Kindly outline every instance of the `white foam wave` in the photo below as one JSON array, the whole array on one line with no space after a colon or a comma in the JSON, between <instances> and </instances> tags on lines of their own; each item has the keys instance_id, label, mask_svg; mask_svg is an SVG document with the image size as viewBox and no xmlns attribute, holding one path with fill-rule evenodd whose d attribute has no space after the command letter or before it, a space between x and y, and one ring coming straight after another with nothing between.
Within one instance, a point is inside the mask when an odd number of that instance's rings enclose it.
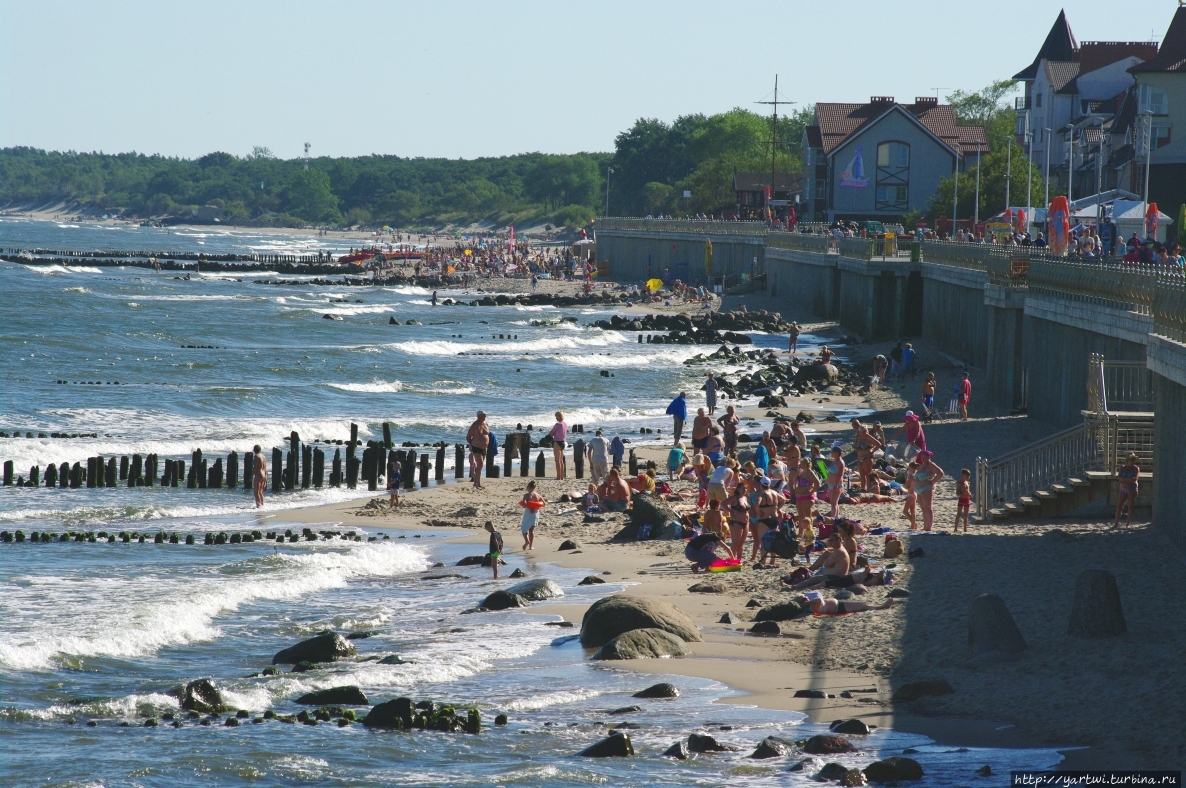
<instances>
[{"instance_id":1,"label":"white foam wave","mask_svg":"<svg viewBox=\"0 0 1186 788\"><path fill-rule=\"evenodd\" d=\"M521 341L492 340L488 343L464 342L443 340L431 341L412 341L388 344L383 346L409 354L425 356L454 356L464 353L484 352L486 353L511 354L540 353L546 351L573 350L586 347L605 347L621 344L628 341L616 333L605 332L586 337L551 337Z\"/></svg>"},{"instance_id":2,"label":"white foam wave","mask_svg":"<svg viewBox=\"0 0 1186 788\"><path fill-rule=\"evenodd\" d=\"M404 388L403 382L397 380L393 381L384 381L374 380L368 383L328 383L329 386L345 391L364 393L394 393L402 391Z\"/></svg>"},{"instance_id":3,"label":"white foam wave","mask_svg":"<svg viewBox=\"0 0 1186 788\"><path fill-rule=\"evenodd\" d=\"M25 268L40 274L68 274L75 273L98 274L102 273L101 269L94 267L86 266L38 265L26 265Z\"/></svg>"},{"instance_id":4,"label":"white foam wave","mask_svg":"<svg viewBox=\"0 0 1186 788\"><path fill-rule=\"evenodd\" d=\"M63 292L72 292L81 294L85 294L91 292L88 288L82 287L71 287L69 288L64 288Z\"/></svg>"},{"instance_id":5,"label":"white foam wave","mask_svg":"<svg viewBox=\"0 0 1186 788\"><path fill-rule=\"evenodd\" d=\"M599 696L600 692L592 690L566 690L537 695L512 701L506 704L506 708L516 711L525 711L536 710L552 706L573 703Z\"/></svg>"},{"instance_id":6,"label":"white foam wave","mask_svg":"<svg viewBox=\"0 0 1186 788\"><path fill-rule=\"evenodd\" d=\"M31 613L9 615L6 627L11 633L0 644L0 666L18 670L48 669L64 657L137 657L155 654L160 648L214 639L221 634L213 619L256 601L300 598L344 586L354 578L394 576L424 570L428 565L425 551L403 544L366 543L341 550L274 554L225 565L222 572L159 575L149 572L133 577L87 572L87 583L78 583L74 577L14 577L4 586L8 603ZM117 595L123 600L137 600L131 604L94 604L94 600ZM54 598L54 611L40 610L36 599ZM87 616L77 616L79 609L87 609Z\"/></svg>"}]
</instances>

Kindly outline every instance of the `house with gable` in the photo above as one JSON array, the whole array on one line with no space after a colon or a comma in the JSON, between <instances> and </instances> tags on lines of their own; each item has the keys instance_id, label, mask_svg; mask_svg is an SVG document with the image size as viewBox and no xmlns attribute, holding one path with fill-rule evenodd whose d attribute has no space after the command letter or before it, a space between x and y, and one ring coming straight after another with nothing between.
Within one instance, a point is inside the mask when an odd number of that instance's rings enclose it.
<instances>
[{"instance_id":1,"label":"house with gable","mask_svg":"<svg viewBox=\"0 0 1186 788\"><path fill-rule=\"evenodd\" d=\"M817 103L812 123L803 131L804 163L803 192L807 221L868 220L895 222L911 211L924 209L943 178L951 176L957 167L963 172L989 149L983 126L958 126L952 106L939 104L935 97L920 97L910 104L899 104L893 97L875 96L866 104Z\"/></svg>"}]
</instances>

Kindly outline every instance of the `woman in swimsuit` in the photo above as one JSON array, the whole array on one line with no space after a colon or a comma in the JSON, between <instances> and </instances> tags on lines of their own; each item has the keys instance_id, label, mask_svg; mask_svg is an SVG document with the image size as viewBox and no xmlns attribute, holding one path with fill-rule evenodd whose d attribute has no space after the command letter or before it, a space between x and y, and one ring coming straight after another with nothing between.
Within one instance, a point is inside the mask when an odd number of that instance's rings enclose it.
<instances>
[{"instance_id":1,"label":"woman in swimsuit","mask_svg":"<svg viewBox=\"0 0 1186 788\"><path fill-rule=\"evenodd\" d=\"M1118 472L1119 491L1113 528L1118 528L1123 507L1127 502L1128 510L1126 527L1131 527L1139 485L1139 477L1140 469L1137 463L1138 458L1135 453L1130 453L1125 464Z\"/></svg>"},{"instance_id":2,"label":"woman in swimsuit","mask_svg":"<svg viewBox=\"0 0 1186 788\"><path fill-rule=\"evenodd\" d=\"M916 506L917 496L914 486L915 471L918 467L917 461L912 460L909 464L906 471L904 488L906 491L906 497L902 513L911 524L911 530L917 530L918 526L916 518Z\"/></svg>"},{"instance_id":3,"label":"woman in swimsuit","mask_svg":"<svg viewBox=\"0 0 1186 788\"><path fill-rule=\"evenodd\" d=\"M727 513L733 552L734 556L741 556L749 526L749 506L745 494L745 485L739 482L733 489L729 497L722 502L722 507Z\"/></svg>"},{"instance_id":4,"label":"woman in swimsuit","mask_svg":"<svg viewBox=\"0 0 1186 788\"><path fill-rule=\"evenodd\" d=\"M806 537L811 527L812 509L818 487L818 481L811 467L810 460L803 458L800 462L793 484L794 501L796 506L798 527L798 535L801 539Z\"/></svg>"},{"instance_id":5,"label":"woman in swimsuit","mask_svg":"<svg viewBox=\"0 0 1186 788\"><path fill-rule=\"evenodd\" d=\"M253 487L256 506L259 508L263 506L264 498L264 492L266 484L267 466L266 460L262 454L262 450L260 445L254 445L253 450Z\"/></svg>"},{"instance_id":6,"label":"woman in swimsuit","mask_svg":"<svg viewBox=\"0 0 1186 788\"><path fill-rule=\"evenodd\" d=\"M555 423L550 433L553 442L552 446L557 480L562 480L566 478L566 464L565 451L567 447L566 442L570 426L564 421L564 414L559 410L555 414Z\"/></svg>"},{"instance_id":7,"label":"woman in swimsuit","mask_svg":"<svg viewBox=\"0 0 1186 788\"><path fill-rule=\"evenodd\" d=\"M726 448L724 440L721 437L719 428L714 426L710 430L704 449L705 454L711 461L714 466L719 466L723 461Z\"/></svg>"},{"instance_id":8,"label":"woman in swimsuit","mask_svg":"<svg viewBox=\"0 0 1186 788\"><path fill-rule=\"evenodd\" d=\"M776 455L772 455L766 470L767 476L770 480L770 485L771 489L777 492L784 493L787 471L787 465Z\"/></svg>"},{"instance_id":9,"label":"woman in swimsuit","mask_svg":"<svg viewBox=\"0 0 1186 788\"><path fill-rule=\"evenodd\" d=\"M782 451L781 457L786 462L788 467L793 469L799 466L802 455L797 437L792 434L788 436L787 442Z\"/></svg>"},{"instance_id":10,"label":"woman in swimsuit","mask_svg":"<svg viewBox=\"0 0 1186 788\"><path fill-rule=\"evenodd\" d=\"M913 484L917 499L923 513L923 530L928 532L932 530L933 524L933 517L932 504L934 487L944 475L942 469L933 462L933 452L929 451L919 453L919 465L914 474Z\"/></svg>"},{"instance_id":11,"label":"woman in swimsuit","mask_svg":"<svg viewBox=\"0 0 1186 788\"><path fill-rule=\"evenodd\" d=\"M838 509L840 495L845 475L846 467L841 455L840 447L834 447L831 451L832 459L827 465L827 475L825 483L827 489L828 499L831 504L831 515L834 519L839 516Z\"/></svg>"},{"instance_id":12,"label":"woman in swimsuit","mask_svg":"<svg viewBox=\"0 0 1186 788\"><path fill-rule=\"evenodd\" d=\"M757 527L755 534L755 547L761 545L761 541L767 532L778 529L782 519L782 507L786 500L784 496L771 488L771 483L769 477L759 477L760 492L756 503ZM763 550L763 560L769 555L771 567L775 565L778 556Z\"/></svg>"},{"instance_id":13,"label":"woman in swimsuit","mask_svg":"<svg viewBox=\"0 0 1186 788\"><path fill-rule=\"evenodd\" d=\"M726 413L721 417L717 421L723 431L724 439L724 449L726 453L735 454L737 447L738 435L739 417L735 414L735 410L734 406L730 405L726 409Z\"/></svg>"},{"instance_id":14,"label":"woman in swimsuit","mask_svg":"<svg viewBox=\"0 0 1186 788\"><path fill-rule=\"evenodd\" d=\"M742 476L746 479L746 498L749 511L749 531L753 538L754 542L751 553L751 562L755 562L757 558L757 553L760 546L760 530L758 510L758 503L762 494L757 475Z\"/></svg>"}]
</instances>

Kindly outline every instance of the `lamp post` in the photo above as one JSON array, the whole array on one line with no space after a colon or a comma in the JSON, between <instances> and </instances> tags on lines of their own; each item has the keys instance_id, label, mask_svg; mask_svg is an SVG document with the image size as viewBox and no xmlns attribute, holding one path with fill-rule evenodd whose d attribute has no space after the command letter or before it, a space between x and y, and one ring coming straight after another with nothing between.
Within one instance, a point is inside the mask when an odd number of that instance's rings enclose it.
<instances>
[{"instance_id":1,"label":"lamp post","mask_svg":"<svg viewBox=\"0 0 1186 788\"><path fill-rule=\"evenodd\" d=\"M1150 168L1152 145L1152 130L1153 114L1151 109L1143 113L1145 120L1145 170L1143 196L1144 208L1147 214L1149 201L1149 190Z\"/></svg>"},{"instance_id":2,"label":"lamp post","mask_svg":"<svg viewBox=\"0 0 1186 788\"><path fill-rule=\"evenodd\" d=\"M1011 150L1013 139L1012 132L1007 138L1007 162L1005 178L1006 191L1005 200L1005 210L1008 211L1011 205L1010 198L1011 176Z\"/></svg>"},{"instance_id":3,"label":"lamp post","mask_svg":"<svg viewBox=\"0 0 1186 788\"><path fill-rule=\"evenodd\" d=\"M1027 186L1026 220L1025 235L1029 237L1029 229L1032 222L1032 138L1033 134L1029 126L1029 111L1027 110L1025 114L1025 134L1027 162L1026 178Z\"/></svg>"},{"instance_id":4,"label":"lamp post","mask_svg":"<svg viewBox=\"0 0 1186 788\"><path fill-rule=\"evenodd\" d=\"M1044 127L1045 157L1044 180L1044 207L1047 212L1049 209L1049 174L1050 152L1050 139L1051 129Z\"/></svg>"},{"instance_id":5,"label":"lamp post","mask_svg":"<svg viewBox=\"0 0 1186 788\"><path fill-rule=\"evenodd\" d=\"M954 242L957 224L958 204L958 186L959 164L959 142L954 142L953 146L955 153L954 165L955 167L953 187L953 209L951 238Z\"/></svg>"},{"instance_id":6,"label":"lamp post","mask_svg":"<svg viewBox=\"0 0 1186 788\"><path fill-rule=\"evenodd\" d=\"M979 224L978 215L979 196L980 172L981 146L978 141L975 186L974 213L974 218L973 231L975 231L975 227Z\"/></svg>"},{"instance_id":7,"label":"lamp post","mask_svg":"<svg viewBox=\"0 0 1186 788\"><path fill-rule=\"evenodd\" d=\"M607 167L606 190L606 204L604 217L608 219L609 213L610 178L614 171L612 167Z\"/></svg>"}]
</instances>

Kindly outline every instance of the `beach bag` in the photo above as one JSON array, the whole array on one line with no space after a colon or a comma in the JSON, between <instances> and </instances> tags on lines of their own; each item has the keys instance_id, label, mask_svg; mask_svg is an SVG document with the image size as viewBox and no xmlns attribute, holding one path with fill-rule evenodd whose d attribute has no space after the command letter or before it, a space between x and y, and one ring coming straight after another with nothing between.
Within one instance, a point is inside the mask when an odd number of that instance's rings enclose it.
<instances>
[{"instance_id":1,"label":"beach bag","mask_svg":"<svg viewBox=\"0 0 1186 788\"><path fill-rule=\"evenodd\" d=\"M801 582L809 577L810 573L808 569L800 566L790 573L787 579L792 585Z\"/></svg>"},{"instance_id":2,"label":"beach bag","mask_svg":"<svg viewBox=\"0 0 1186 788\"><path fill-rule=\"evenodd\" d=\"M637 531L636 539L641 541L650 539L652 529L652 525L648 523L641 524Z\"/></svg>"},{"instance_id":3,"label":"beach bag","mask_svg":"<svg viewBox=\"0 0 1186 788\"><path fill-rule=\"evenodd\" d=\"M884 559L892 559L900 557L903 553L903 546L901 542L892 536L887 536L884 551Z\"/></svg>"}]
</instances>

